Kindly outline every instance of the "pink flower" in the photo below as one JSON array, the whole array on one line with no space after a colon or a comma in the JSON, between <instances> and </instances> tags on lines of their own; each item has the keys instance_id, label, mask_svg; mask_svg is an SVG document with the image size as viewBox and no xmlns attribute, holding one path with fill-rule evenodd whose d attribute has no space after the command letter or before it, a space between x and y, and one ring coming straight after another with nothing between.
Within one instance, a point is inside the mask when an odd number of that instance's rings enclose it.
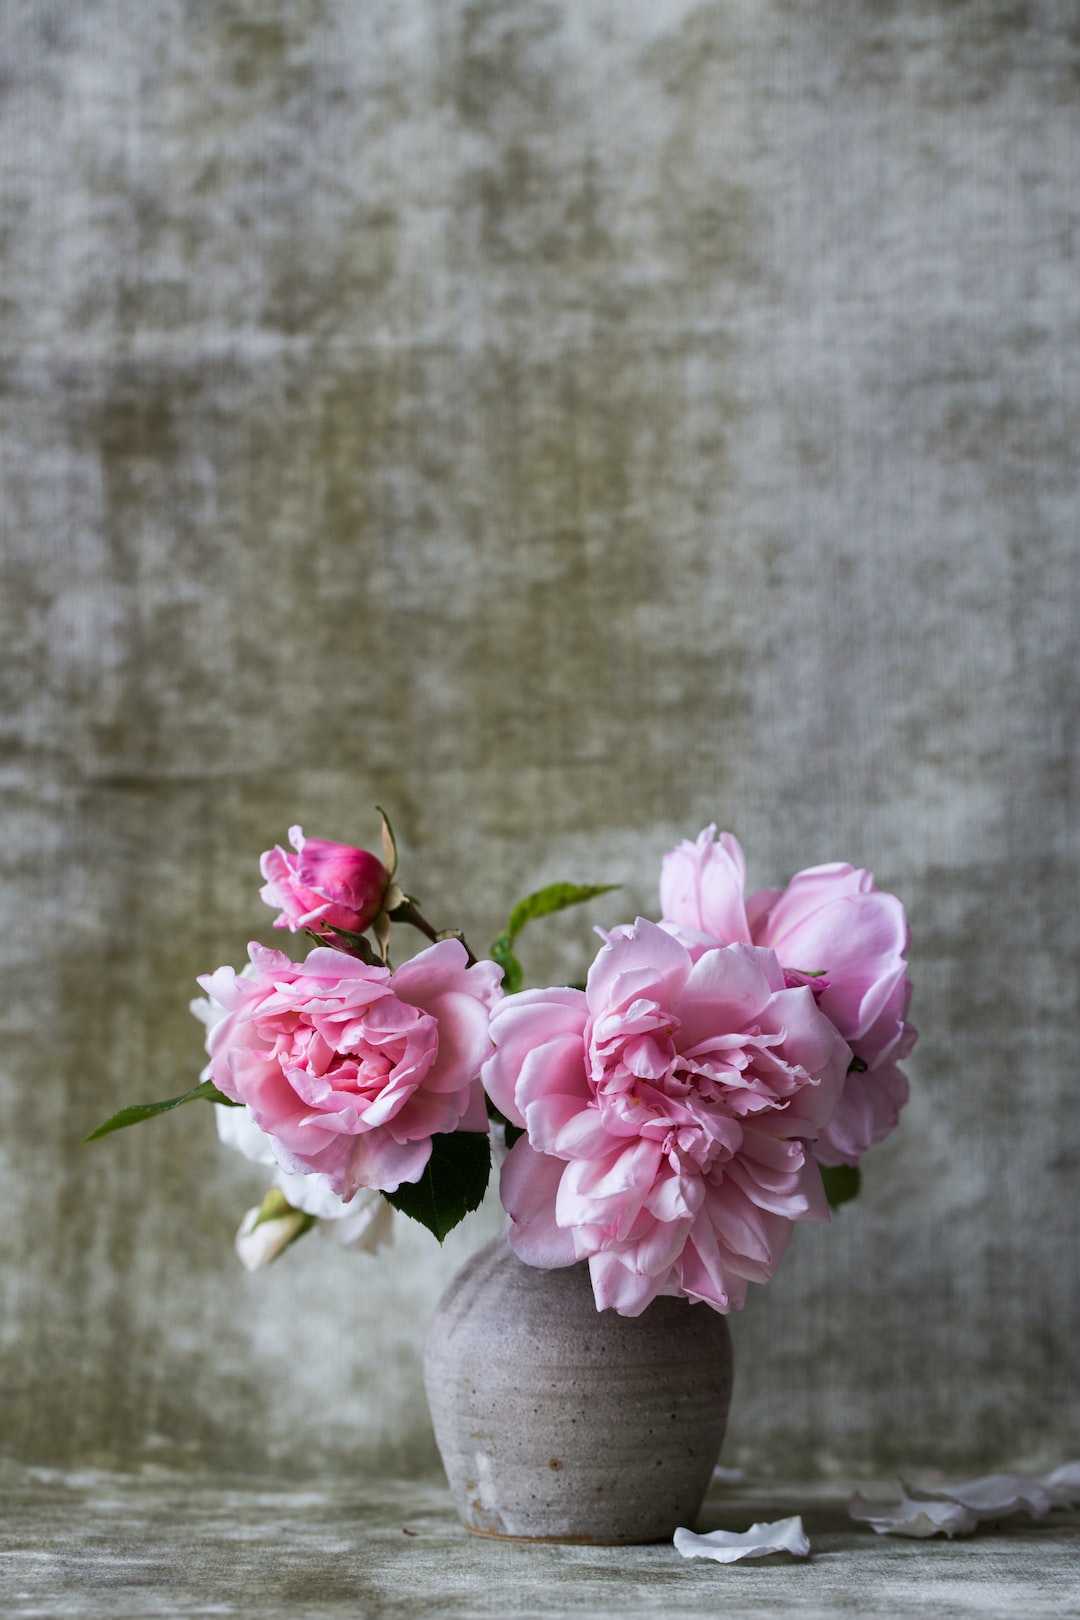
<instances>
[{"instance_id":1,"label":"pink flower","mask_svg":"<svg viewBox=\"0 0 1080 1620\"><path fill-rule=\"evenodd\" d=\"M914 1047L917 1032L906 1020L911 994L905 959L909 937L903 908L896 896L876 890L871 873L840 862L799 871L784 890L763 889L743 899L745 869L743 853L735 837L708 826L693 843L685 841L663 858L660 885L663 924L694 953L717 942L747 941L773 950L791 978L823 973L815 988L820 1007L850 1046L857 1064L849 1075L835 1115L814 1149L822 1164L856 1163L864 1151L892 1131L908 1094L908 1082L898 1064Z\"/></svg>"},{"instance_id":2,"label":"pink flower","mask_svg":"<svg viewBox=\"0 0 1080 1620\"><path fill-rule=\"evenodd\" d=\"M306 839L298 825L288 831L295 855L277 846L260 856L260 870L267 881L259 894L268 906L281 908L273 926L289 928L293 932L330 926L359 933L369 928L380 912L391 876L381 861L364 850L320 839Z\"/></svg>"},{"instance_id":3,"label":"pink flower","mask_svg":"<svg viewBox=\"0 0 1080 1620\"><path fill-rule=\"evenodd\" d=\"M255 943L248 948L255 977L242 977L226 966L198 981L226 1015L208 1031L209 1077L227 1097L248 1107L252 1119L269 1138L278 1164L289 1173L321 1173L338 1196L349 1200L361 1186L393 1192L401 1183L419 1181L430 1156L433 1135L458 1130L487 1131L486 1110L478 1073L491 1048L488 1026L502 971L492 962L469 963L466 949L454 939L429 946L396 971L370 966L343 952L318 946L301 964Z\"/></svg>"},{"instance_id":4,"label":"pink flower","mask_svg":"<svg viewBox=\"0 0 1080 1620\"><path fill-rule=\"evenodd\" d=\"M512 1218L511 1245L526 1263L555 1268L588 1257L597 1304L633 1317L662 1293L706 1301L723 1312L743 1305L748 1281L766 1282L785 1250L793 1221L828 1219L819 1171L807 1147L833 1113L851 1054L807 987L788 988L774 953L741 944L692 952L659 927L642 919L612 935L594 960L586 990L554 989L521 992L503 999L491 1019L495 1051L483 1068L485 1087L505 1117L528 1132L516 1142L502 1170L502 1200Z\"/></svg>"}]
</instances>

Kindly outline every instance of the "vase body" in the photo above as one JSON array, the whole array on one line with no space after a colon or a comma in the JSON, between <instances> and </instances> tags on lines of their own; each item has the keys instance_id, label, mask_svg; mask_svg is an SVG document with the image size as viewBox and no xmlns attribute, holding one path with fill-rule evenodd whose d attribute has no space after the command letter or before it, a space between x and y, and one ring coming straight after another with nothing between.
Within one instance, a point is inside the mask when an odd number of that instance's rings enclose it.
<instances>
[{"instance_id":1,"label":"vase body","mask_svg":"<svg viewBox=\"0 0 1080 1620\"><path fill-rule=\"evenodd\" d=\"M679 1525L693 1526L719 1453L730 1399L733 1354L726 1319L707 1306L669 1298L657 1299L636 1319L596 1309L587 1264L546 1271L521 1264L501 1237L473 1256L452 1281L435 1311L427 1341L425 1381L437 1440L461 1521L473 1533L499 1537L620 1544L669 1539Z\"/></svg>"}]
</instances>

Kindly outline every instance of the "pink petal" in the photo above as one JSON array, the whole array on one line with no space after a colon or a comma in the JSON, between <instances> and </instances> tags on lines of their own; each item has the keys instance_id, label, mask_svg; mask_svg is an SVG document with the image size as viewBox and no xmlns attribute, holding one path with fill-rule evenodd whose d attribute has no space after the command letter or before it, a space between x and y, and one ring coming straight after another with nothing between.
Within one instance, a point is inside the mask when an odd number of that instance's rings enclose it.
<instances>
[{"instance_id":1,"label":"pink petal","mask_svg":"<svg viewBox=\"0 0 1080 1620\"><path fill-rule=\"evenodd\" d=\"M856 1164L868 1148L888 1135L898 1122L899 1114L908 1097L908 1081L902 1070L894 1065L885 1065L865 1073L853 1072L846 1077L843 1092L834 1114L814 1145L815 1156L824 1165Z\"/></svg>"},{"instance_id":2,"label":"pink petal","mask_svg":"<svg viewBox=\"0 0 1080 1620\"><path fill-rule=\"evenodd\" d=\"M464 1093L459 1095L459 1102L464 1095L465 1101L458 1128L467 1132L483 1134L489 1132L489 1123L485 1095L481 1081L478 1077Z\"/></svg>"},{"instance_id":3,"label":"pink petal","mask_svg":"<svg viewBox=\"0 0 1080 1620\"><path fill-rule=\"evenodd\" d=\"M715 824L705 828L694 843L685 841L662 859L660 884L660 904L663 917L693 931L709 935L713 940L728 943L738 940L750 941L750 934L743 899L745 863L739 842L729 833L721 833L717 839Z\"/></svg>"},{"instance_id":4,"label":"pink petal","mask_svg":"<svg viewBox=\"0 0 1080 1620\"><path fill-rule=\"evenodd\" d=\"M424 1079L424 1089L435 1092L459 1091L477 1078L492 1049L489 1031L489 1012L482 1002L469 995L458 992L447 992L432 998L428 1005L430 1014L437 1023L437 1044L432 1064Z\"/></svg>"},{"instance_id":5,"label":"pink petal","mask_svg":"<svg viewBox=\"0 0 1080 1620\"><path fill-rule=\"evenodd\" d=\"M558 1186L565 1166L559 1161L534 1151L525 1138L520 1138L503 1163L500 1182L501 1201L512 1219L510 1246L525 1263L547 1269L564 1267L577 1261L573 1234L556 1226L554 1215Z\"/></svg>"},{"instance_id":6,"label":"pink petal","mask_svg":"<svg viewBox=\"0 0 1080 1620\"><path fill-rule=\"evenodd\" d=\"M483 1082L496 1107L514 1124L524 1127L524 1115L516 1096L519 1079L535 1051L543 1049L549 1042L576 1035L579 1045L587 1017L585 993L569 990L523 991L506 998L497 1006L492 1016L490 1030L495 1049L483 1066Z\"/></svg>"},{"instance_id":7,"label":"pink petal","mask_svg":"<svg viewBox=\"0 0 1080 1620\"><path fill-rule=\"evenodd\" d=\"M747 947L737 949L717 948L706 952L694 963L676 1007L681 1021L680 1047L684 1050L697 1045L718 1030L740 1031L754 1021L767 1005L773 993L764 966ZM772 954L761 952L762 958Z\"/></svg>"},{"instance_id":8,"label":"pink petal","mask_svg":"<svg viewBox=\"0 0 1080 1620\"><path fill-rule=\"evenodd\" d=\"M586 1113L577 1098L556 1095L548 1097L542 1097L528 1106L524 1112L530 1142L536 1150L562 1158L577 1156L560 1151L557 1144L564 1129ZM610 1149L610 1139L603 1138L605 1148Z\"/></svg>"},{"instance_id":9,"label":"pink petal","mask_svg":"<svg viewBox=\"0 0 1080 1620\"><path fill-rule=\"evenodd\" d=\"M555 1217L560 1226L617 1224L620 1231L628 1230L652 1187L661 1158L661 1149L656 1142L639 1138L621 1151L617 1150L605 1159L571 1161L560 1181Z\"/></svg>"},{"instance_id":10,"label":"pink petal","mask_svg":"<svg viewBox=\"0 0 1080 1620\"><path fill-rule=\"evenodd\" d=\"M334 1188L347 1200L361 1187L373 1187L385 1192L396 1191L401 1184L419 1181L431 1156L432 1146L431 1137L407 1143L397 1143L386 1131L376 1130L354 1139L343 1186Z\"/></svg>"},{"instance_id":11,"label":"pink petal","mask_svg":"<svg viewBox=\"0 0 1080 1620\"><path fill-rule=\"evenodd\" d=\"M794 875L784 890L780 891L768 914L767 939L779 938L832 902L872 891L873 875L846 863L829 863L802 870Z\"/></svg>"},{"instance_id":12,"label":"pink petal","mask_svg":"<svg viewBox=\"0 0 1080 1620\"><path fill-rule=\"evenodd\" d=\"M591 1099L591 1092L585 1067L586 1057L582 1035L576 1032L553 1037L527 1054L522 1062L516 1088L516 1102L527 1114L530 1106L556 1096L572 1100L580 1109Z\"/></svg>"},{"instance_id":13,"label":"pink petal","mask_svg":"<svg viewBox=\"0 0 1080 1620\"><path fill-rule=\"evenodd\" d=\"M595 958L588 975L586 995L590 1012L596 1013L626 1005L630 1001L659 987L668 986L675 990L684 982L691 968L691 959L683 946L668 933L646 919L638 918L632 928L616 937L611 937Z\"/></svg>"},{"instance_id":14,"label":"pink petal","mask_svg":"<svg viewBox=\"0 0 1080 1620\"><path fill-rule=\"evenodd\" d=\"M617 1255L609 1251L590 1256L589 1264L594 1296L598 1309L614 1308L619 1314L629 1317L639 1316L659 1293L661 1279L637 1273Z\"/></svg>"},{"instance_id":15,"label":"pink petal","mask_svg":"<svg viewBox=\"0 0 1080 1620\"><path fill-rule=\"evenodd\" d=\"M682 1291L689 1298L704 1301L724 1313L734 1308L740 1308L745 1298L745 1284L739 1279L733 1280L727 1276L719 1243L709 1221L699 1218L693 1226L679 1261L679 1272Z\"/></svg>"}]
</instances>

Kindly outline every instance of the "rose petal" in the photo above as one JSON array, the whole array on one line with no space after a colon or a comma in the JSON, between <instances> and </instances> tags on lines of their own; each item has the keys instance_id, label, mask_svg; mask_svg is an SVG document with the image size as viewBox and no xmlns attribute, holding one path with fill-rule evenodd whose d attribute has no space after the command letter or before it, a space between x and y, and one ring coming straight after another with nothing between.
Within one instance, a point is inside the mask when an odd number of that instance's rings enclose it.
<instances>
[{"instance_id":1,"label":"rose petal","mask_svg":"<svg viewBox=\"0 0 1080 1620\"><path fill-rule=\"evenodd\" d=\"M341 1247L371 1254L392 1243L394 1234L394 1210L382 1195L363 1188L351 1204L347 1205L345 1218L319 1222L318 1230Z\"/></svg>"},{"instance_id":2,"label":"rose petal","mask_svg":"<svg viewBox=\"0 0 1080 1620\"><path fill-rule=\"evenodd\" d=\"M508 1239L513 1250L525 1263L544 1269L552 1269L573 1264L577 1258L572 1233L556 1226L555 1210L558 1188L565 1166L562 1161L534 1151L523 1136L517 1141L505 1160L500 1179L501 1201L514 1222Z\"/></svg>"},{"instance_id":3,"label":"rose petal","mask_svg":"<svg viewBox=\"0 0 1080 1620\"><path fill-rule=\"evenodd\" d=\"M626 1258L616 1252L606 1251L592 1255L589 1259L590 1274L597 1310L612 1308L625 1317L638 1317L661 1291L664 1278L645 1275L626 1263Z\"/></svg>"},{"instance_id":4,"label":"rose petal","mask_svg":"<svg viewBox=\"0 0 1080 1620\"><path fill-rule=\"evenodd\" d=\"M799 1558L809 1556L810 1546L800 1515L777 1521L754 1523L747 1532L737 1533L719 1530L704 1534L697 1534L681 1527L674 1532L674 1546L686 1558L707 1558L723 1564L785 1552Z\"/></svg>"},{"instance_id":5,"label":"rose petal","mask_svg":"<svg viewBox=\"0 0 1080 1620\"><path fill-rule=\"evenodd\" d=\"M745 863L742 850L734 836L725 832L717 837L715 824L709 824L693 843L685 841L663 858L661 869L660 898L663 916L689 929L708 934L715 940L750 940L749 926L743 900Z\"/></svg>"},{"instance_id":6,"label":"rose petal","mask_svg":"<svg viewBox=\"0 0 1080 1620\"><path fill-rule=\"evenodd\" d=\"M490 1029L495 1049L485 1062L482 1071L484 1086L496 1106L511 1123L524 1128L523 1102L520 1106L516 1096L518 1084L529 1074L530 1060L535 1052L540 1063L545 1060L547 1042L576 1037L579 1043L577 1066L581 1074L575 1085L568 1070L568 1087L584 1095L583 1061L579 1042L588 1016L584 993L568 989L520 992L505 999L495 1008Z\"/></svg>"},{"instance_id":7,"label":"rose petal","mask_svg":"<svg viewBox=\"0 0 1080 1620\"><path fill-rule=\"evenodd\" d=\"M1068 1507L1080 1502L1080 1461L1064 1465L1055 1470L1044 1479L1043 1483L1051 1496L1054 1506Z\"/></svg>"},{"instance_id":8,"label":"rose petal","mask_svg":"<svg viewBox=\"0 0 1080 1620\"><path fill-rule=\"evenodd\" d=\"M251 1116L247 1108L215 1104L214 1109L218 1135L222 1143L231 1148L253 1163L270 1166L277 1162L269 1139Z\"/></svg>"},{"instance_id":9,"label":"rose petal","mask_svg":"<svg viewBox=\"0 0 1080 1620\"><path fill-rule=\"evenodd\" d=\"M901 1478L901 1485L909 1500L916 1502L951 1502L975 1514L979 1520L996 1519L1025 1511L1033 1518L1045 1517L1054 1505L1051 1494L1042 1483L1026 1477L1004 1474L991 1474L946 1487L914 1487Z\"/></svg>"},{"instance_id":10,"label":"rose petal","mask_svg":"<svg viewBox=\"0 0 1080 1620\"><path fill-rule=\"evenodd\" d=\"M897 1502L871 1501L857 1494L852 1497L849 1507L850 1517L868 1523L878 1534L891 1534L923 1539L939 1534L949 1537L970 1534L979 1522L976 1515L958 1503L945 1501L916 1501L905 1495Z\"/></svg>"}]
</instances>

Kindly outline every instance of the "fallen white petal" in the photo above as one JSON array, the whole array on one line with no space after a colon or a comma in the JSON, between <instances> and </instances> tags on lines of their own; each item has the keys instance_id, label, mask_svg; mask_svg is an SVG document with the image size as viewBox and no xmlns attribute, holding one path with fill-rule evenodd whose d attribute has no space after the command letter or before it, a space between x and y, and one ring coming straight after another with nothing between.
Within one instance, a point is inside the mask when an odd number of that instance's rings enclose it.
<instances>
[{"instance_id":1,"label":"fallen white petal","mask_svg":"<svg viewBox=\"0 0 1080 1620\"><path fill-rule=\"evenodd\" d=\"M674 1545L683 1556L689 1558L706 1558L725 1563L786 1552L796 1557L806 1557L810 1551L810 1544L803 1528L801 1517L797 1516L771 1523L755 1523L745 1534L719 1530L704 1534L697 1534L680 1527L674 1532Z\"/></svg>"},{"instance_id":2,"label":"fallen white petal","mask_svg":"<svg viewBox=\"0 0 1080 1620\"><path fill-rule=\"evenodd\" d=\"M974 1514L978 1520L991 1520L1026 1511L1034 1518L1046 1517L1054 1504L1051 1494L1042 1483L1029 1478L1004 1474L992 1474L941 1488L916 1487L901 1479L901 1484L908 1498L917 1502L946 1502L956 1504Z\"/></svg>"},{"instance_id":3,"label":"fallen white petal","mask_svg":"<svg viewBox=\"0 0 1080 1620\"><path fill-rule=\"evenodd\" d=\"M979 1522L976 1515L958 1503L936 1500L914 1500L905 1494L898 1502L871 1501L856 1493L851 1500L848 1511L853 1519L868 1523L878 1534L892 1534L916 1538L926 1538L938 1534L951 1536L970 1534Z\"/></svg>"},{"instance_id":4,"label":"fallen white petal","mask_svg":"<svg viewBox=\"0 0 1080 1620\"><path fill-rule=\"evenodd\" d=\"M1051 1499L1054 1506L1067 1507L1080 1503L1080 1461L1064 1465L1055 1470L1044 1479L1043 1483Z\"/></svg>"}]
</instances>

